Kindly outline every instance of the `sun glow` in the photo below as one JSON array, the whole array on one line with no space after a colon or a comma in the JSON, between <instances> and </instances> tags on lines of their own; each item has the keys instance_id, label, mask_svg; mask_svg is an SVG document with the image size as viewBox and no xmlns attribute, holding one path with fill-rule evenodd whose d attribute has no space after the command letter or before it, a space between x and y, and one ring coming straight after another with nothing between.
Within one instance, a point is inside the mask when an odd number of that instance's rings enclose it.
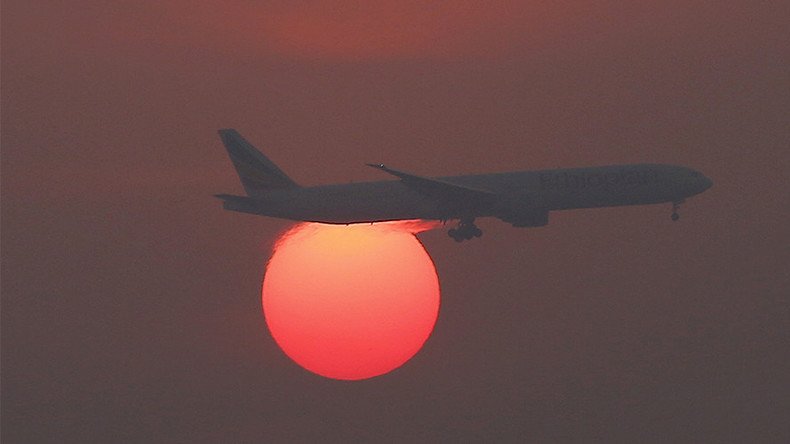
<instances>
[{"instance_id":1,"label":"sun glow","mask_svg":"<svg viewBox=\"0 0 790 444\"><path fill-rule=\"evenodd\" d=\"M280 237L267 267L263 283L262 299L265 318L272 336L285 353L303 368L333 379L357 380L381 375L401 366L419 351L431 333L437 318L440 300L438 276L430 256L414 234L432 226L419 220L379 224L331 225L307 223L295 226Z\"/></svg>"}]
</instances>

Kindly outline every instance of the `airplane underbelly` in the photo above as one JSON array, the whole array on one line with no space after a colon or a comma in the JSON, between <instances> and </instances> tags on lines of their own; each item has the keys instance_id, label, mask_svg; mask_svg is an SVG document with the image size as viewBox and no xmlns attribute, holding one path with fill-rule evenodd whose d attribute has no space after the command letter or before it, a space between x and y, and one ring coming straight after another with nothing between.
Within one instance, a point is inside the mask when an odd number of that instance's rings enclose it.
<instances>
[{"instance_id":1,"label":"airplane underbelly","mask_svg":"<svg viewBox=\"0 0 790 444\"><path fill-rule=\"evenodd\" d=\"M299 220L338 224L359 223L391 220L414 219L436 219L441 218L433 202L420 195L402 187L389 186L353 194L339 191L335 193L328 192L302 193L297 197L279 202L265 209L266 215L294 220Z\"/></svg>"},{"instance_id":2,"label":"airplane underbelly","mask_svg":"<svg viewBox=\"0 0 790 444\"><path fill-rule=\"evenodd\" d=\"M558 192L545 196L547 205L551 210L574 209L649 204L673 201L672 193L655 186L636 186L631 188L608 189L604 188Z\"/></svg>"}]
</instances>

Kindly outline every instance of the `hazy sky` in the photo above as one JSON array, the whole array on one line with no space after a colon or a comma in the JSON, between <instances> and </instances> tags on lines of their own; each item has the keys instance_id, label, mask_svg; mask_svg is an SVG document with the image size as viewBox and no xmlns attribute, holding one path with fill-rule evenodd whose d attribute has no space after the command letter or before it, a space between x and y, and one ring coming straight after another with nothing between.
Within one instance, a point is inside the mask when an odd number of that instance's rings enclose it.
<instances>
[{"instance_id":1,"label":"hazy sky","mask_svg":"<svg viewBox=\"0 0 790 444\"><path fill-rule=\"evenodd\" d=\"M790 441L790 183L790 4L785 1L456 1L452 2L388 1L21 1L5 0L2 15L2 442L384 440L469 439L473 440ZM242 191L215 130L236 127L301 185L386 179L363 163L379 162L427 176L637 162L691 165L713 179L714 187L684 204L678 224L669 221L670 205L552 213L549 227L519 230L496 220L480 220L484 239L457 244L439 230L421 235L441 277L442 305L435 331L418 356L391 374L354 384L329 380L305 372L285 357L268 334L260 309L261 278L272 243L288 222L224 212L211 194Z\"/></svg>"}]
</instances>

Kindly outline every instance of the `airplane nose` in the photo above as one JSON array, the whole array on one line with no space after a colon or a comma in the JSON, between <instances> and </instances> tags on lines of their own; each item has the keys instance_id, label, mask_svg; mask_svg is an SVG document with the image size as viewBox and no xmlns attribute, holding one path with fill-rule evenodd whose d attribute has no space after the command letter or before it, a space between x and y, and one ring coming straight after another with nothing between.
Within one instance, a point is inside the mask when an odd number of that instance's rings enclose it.
<instances>
[{"instance_id":1,"label":"airplane nose","mask_svg":"<svg viewBox=\"0 0 790 444\"><path fill-rule=\"evenodd\" d=\"M705 176L703 179L703 191L708 189L712 187L713 183L713 181L709 178Z\"/></svg>"}]
</instances>

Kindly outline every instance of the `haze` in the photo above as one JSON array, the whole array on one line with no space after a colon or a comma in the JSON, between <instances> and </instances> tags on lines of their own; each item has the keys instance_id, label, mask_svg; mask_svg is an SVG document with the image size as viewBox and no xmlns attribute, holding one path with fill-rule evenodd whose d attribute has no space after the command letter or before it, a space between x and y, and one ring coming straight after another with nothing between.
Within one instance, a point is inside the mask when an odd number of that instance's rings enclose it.
<instances>
[{"instance_id":1,"label":"haze","mask_svg":"<svg viewBox=\"0 0 790 444\"><path fill-rule=\"evenodd\" d=\"M2 7L2 442L144 442L542 440L788 442L790 294L790 195L787 180L790 140L790 10L786 1L652 2L496 2L484 11L473 1L428 10L421 2L380 2L350 10L337 1L298 7L289 2L6 1ZM486 242L454 243L440 230L419 235L436 263L443 300L435 330L417 357L388 375L355 384L326 380L302 370L281 353L266 329L260 307L261 276L274 239L289 226L286 222L225 212L212 194L242 191L215 129L236 127L301 184L382 179L366 162L383 162L410 172L431 176L648 162L689 165L715 180L714 187L683 205L681 221L672 224L665 206L559 212L545 228L519 229L480 219Z\"/></svg>"}]
</instances>

